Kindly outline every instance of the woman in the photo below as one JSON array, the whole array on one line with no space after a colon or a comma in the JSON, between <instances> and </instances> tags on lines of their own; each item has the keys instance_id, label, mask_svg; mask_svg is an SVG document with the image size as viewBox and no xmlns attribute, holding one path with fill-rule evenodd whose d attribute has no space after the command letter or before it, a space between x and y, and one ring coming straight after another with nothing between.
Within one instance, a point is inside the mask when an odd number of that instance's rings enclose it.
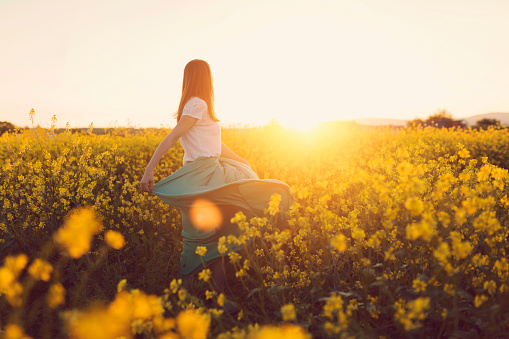
<instances>
[{"instance_id":1,"label":"woman","mask_svg":"<svg viewBox=\"0 0 509 339\"><path fill-rule=\"evenodd\" d=\"M221 236L236 235L240 234L238 226L229 222L235 213L241 211L249 218L255 216L262 216L272 194L277 193L282 196L280 207L282 213L289 208L293 200L293 195L288 185L277 180L260 180L250 167L249 162L237 155L221 142L221 129L214 111L214 95L211 72L208 63L202 60L192 60L185 66L180 104L176 115L177 125L159 145L146 168L140 184L142 191L155 193L165 202L180 209L182 216L183 251L180 259L181 277L185 279L199 272L204 264L211 269L213 280L218 290L222 292L224 285L224 272L220 258L228 253L218 253L218 240ZM154 185L153 171L159 160L179 139L184 150L183 167ZM196 254L197 246L205 247L208 251L202 256ZM233 246L229 251L238 251L243 246Z\"/></svg>"}]
</instances>

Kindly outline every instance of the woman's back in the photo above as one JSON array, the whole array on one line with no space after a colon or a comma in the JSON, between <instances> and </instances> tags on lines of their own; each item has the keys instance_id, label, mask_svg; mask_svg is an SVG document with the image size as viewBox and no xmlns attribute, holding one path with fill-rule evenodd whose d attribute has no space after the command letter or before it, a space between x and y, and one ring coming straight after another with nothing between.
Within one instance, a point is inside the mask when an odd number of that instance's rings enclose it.
<instances>
[{"instance_id":1,"label":"woman's back","mask_svg":"<svg viewBox=\"0 0 509 339\"><path fill-rule=\"evenodd\" d=\"M185 152L183 161L184 165L195 160L200 157L219 157L221 154L221 129L218 123L212 119L208 113L208 108L205 101L197 97L193 97L188 100L183 110L182 115L187 115L193 118L198 119L194 125L180 138L181 144Z\"/></svg>"}]
</instances>

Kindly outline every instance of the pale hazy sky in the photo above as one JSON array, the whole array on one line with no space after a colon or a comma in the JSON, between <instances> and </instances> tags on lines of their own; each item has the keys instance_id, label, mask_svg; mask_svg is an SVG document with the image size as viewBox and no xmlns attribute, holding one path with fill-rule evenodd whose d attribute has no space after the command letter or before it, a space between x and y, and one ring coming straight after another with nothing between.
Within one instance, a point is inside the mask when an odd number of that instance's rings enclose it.
<instances>
[{"instance_id":1,"label":"pale hazy sky","mask_svg":"<svg viewBox=\"0 0 509 339\"><path fill-rule=\"evenodd\" d=\"M60 126L85 127L92 122L98 127L130 124L143 127L175 124L171 114L178 108L184 65L193 58L209 61L213 73L218 117L225 123L264 124L274 117L284 124L302 127L321 121L374 117L405 119L423 118L444 107L458 118L490 112L509 112L509 1L467 0L328 0L181 0L124 0L120 1L90 0L0 0L0 121L6 120L21 126L30 125L28 114L32 107L36 111L35 123L48 127L54 113Z\"/></svg>"}]
</instances>

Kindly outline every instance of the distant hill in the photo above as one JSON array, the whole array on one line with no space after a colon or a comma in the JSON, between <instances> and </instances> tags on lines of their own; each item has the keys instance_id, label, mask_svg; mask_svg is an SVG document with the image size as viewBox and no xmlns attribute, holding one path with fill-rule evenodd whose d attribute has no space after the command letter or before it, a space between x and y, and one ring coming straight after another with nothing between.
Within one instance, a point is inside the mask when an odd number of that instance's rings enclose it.
<instances>
[{"instance_id":1,"label":"distant hill","mask_svg":"<svg viewBox=\"0 0 509 339\"><path fill-rule=\"evenodd\" d=\"M509 113L488 113L484 114L476 115L460 119L466 121L468 126L472 126L476 124L477 121L482 119L485 118L492 119L496 119L500 121L502 125L509 125Z\"/></svg>"}]
</instances>

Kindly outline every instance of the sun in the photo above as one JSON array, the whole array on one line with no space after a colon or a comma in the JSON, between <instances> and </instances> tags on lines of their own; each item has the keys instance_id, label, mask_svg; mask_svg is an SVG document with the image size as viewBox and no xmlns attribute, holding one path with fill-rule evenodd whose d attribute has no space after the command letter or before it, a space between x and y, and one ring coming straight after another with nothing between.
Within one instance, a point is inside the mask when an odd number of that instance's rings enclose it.
<instances>
[{"instance_id":1,"label":"sun","mask_svg":"<svg viewBox=\"0 0 509 339\"><path fill-rule=\"evenodd\" d=\"M320 121L313 120L309 119L291 119L284 117L286 118L283 118L277 119L279 124L284 127L290 129L292 129L303 132L308 132L312 131L317 128L320 123Z\"/></svg>"}]
</instances>

